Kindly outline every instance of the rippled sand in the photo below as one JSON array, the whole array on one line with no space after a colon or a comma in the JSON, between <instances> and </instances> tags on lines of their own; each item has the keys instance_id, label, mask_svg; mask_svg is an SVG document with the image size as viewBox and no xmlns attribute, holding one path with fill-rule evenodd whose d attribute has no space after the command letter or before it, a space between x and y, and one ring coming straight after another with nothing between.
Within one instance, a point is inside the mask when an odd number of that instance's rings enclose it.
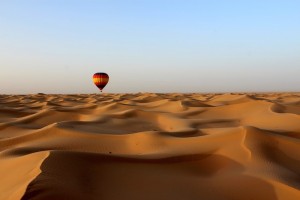
<instances>
[{"instance_id":1,"label":"rippled sand","mask_svg":"<svg viewBox=\"0 0 300 200\"><path fill-rule=\"evenodd\" d=\"M139 93L135 94L50 95L0 95L0 199L7 200L23 199L42 200L84 200L88 199L115 200L239 200L267 200L286 199L300 200L300 94L285 93L279 94L166 94Z\"/></svg>"}]
</instances>

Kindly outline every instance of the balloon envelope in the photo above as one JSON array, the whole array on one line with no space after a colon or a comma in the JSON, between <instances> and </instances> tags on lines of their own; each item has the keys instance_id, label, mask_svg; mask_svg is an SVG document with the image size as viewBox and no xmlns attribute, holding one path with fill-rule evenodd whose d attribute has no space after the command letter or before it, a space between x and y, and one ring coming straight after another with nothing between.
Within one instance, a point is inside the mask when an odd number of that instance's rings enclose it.
<instances>
[{"instance_id":1,"label":"balloon envelope","mask_svg":"<svg viewBox=\"0 0 300 200\"><path fill-rule=\"evenodd\" d=\"M99 73L95 73L93 76L93 80L94 84L101 90L101 93L104 87L105 87L109 80L109 76L105 73L101 73L103 72Z\"/></svg>"}]
</instances>

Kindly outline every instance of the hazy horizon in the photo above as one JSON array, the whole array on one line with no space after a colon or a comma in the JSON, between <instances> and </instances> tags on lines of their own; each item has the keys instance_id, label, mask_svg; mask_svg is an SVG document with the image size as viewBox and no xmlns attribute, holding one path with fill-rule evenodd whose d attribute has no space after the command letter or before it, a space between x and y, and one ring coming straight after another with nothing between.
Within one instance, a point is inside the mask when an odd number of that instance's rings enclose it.
<instances>
[{"instance_id":1,"label":"hazy horizon","mask_svg":"<svg viewBox=\"0 0 300 200\"><path fill-rule=\"evenodd\" d=\"M92 75L97 72L106 72L110 77L110 81L104 89L104 93L169 92L181 92L185 93L198 92L298 92L300 83L300 38L300 1L292 0L284 1L272 0L260 1L202 1L138 0L66 1L62 2L57 0L38 1L30 0L26 1L4 0L0 2L0 83L1 87L0 94L55 93L55 94L98 93L98 88L93 85Z\"/></svg>"}]
</instances>

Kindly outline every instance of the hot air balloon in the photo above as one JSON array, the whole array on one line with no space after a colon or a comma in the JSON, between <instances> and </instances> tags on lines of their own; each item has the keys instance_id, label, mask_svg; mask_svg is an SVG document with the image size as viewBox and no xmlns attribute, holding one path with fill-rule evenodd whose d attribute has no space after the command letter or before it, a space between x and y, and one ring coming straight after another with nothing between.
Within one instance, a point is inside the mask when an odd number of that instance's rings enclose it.
<instances>
[{"instance_id":1,"label":"hot air balloon","mask_svg":"<svg viewBox=\"0 0 300 200\"><path fill-rule=\"evenodd\" d=\"M93 80L94 84L100 89L101 93L104 87L105 87L109 80L109 76L105 73L101 73L103 72L99 73L95 73L93 76Z\"/></svg>"}]
</instances>

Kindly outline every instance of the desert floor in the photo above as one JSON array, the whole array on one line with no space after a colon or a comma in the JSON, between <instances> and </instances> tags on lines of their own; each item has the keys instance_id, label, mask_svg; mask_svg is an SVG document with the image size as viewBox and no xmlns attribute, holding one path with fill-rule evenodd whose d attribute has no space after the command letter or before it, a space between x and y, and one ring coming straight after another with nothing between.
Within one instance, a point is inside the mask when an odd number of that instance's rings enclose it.
<instances>
[{"instance_id":1,"label":"desert floor","mask_svg":"<svg viewBox=\"0 0 300 200\"><path fill-rule=\"evenodd\" d=\"M108 94L52 95L37 94L31 95L0 95L0 200L90 200L201 200L300 200L300 94L295 93L241 94L165 94L139 93L137 94Z\"/></svg>"}]
</instances>

